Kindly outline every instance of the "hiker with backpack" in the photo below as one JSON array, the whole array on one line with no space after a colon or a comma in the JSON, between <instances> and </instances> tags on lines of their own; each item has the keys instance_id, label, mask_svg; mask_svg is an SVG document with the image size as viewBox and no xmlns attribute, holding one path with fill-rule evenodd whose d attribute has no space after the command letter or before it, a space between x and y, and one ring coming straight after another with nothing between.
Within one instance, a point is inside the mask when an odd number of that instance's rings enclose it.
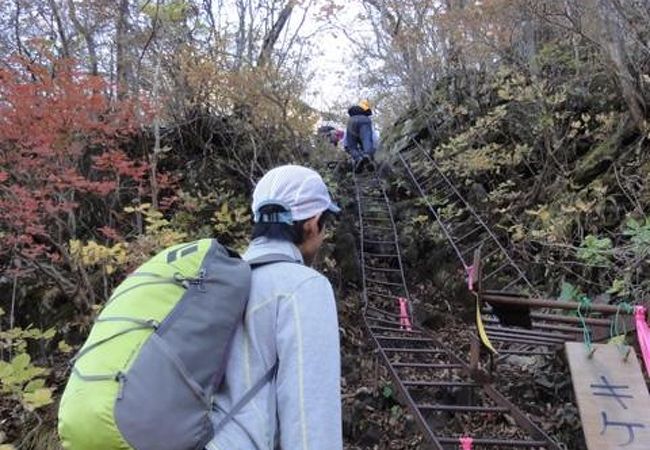
<instances>
[{"instance_id":1,"label":"hiker with backpack","mask_svg":"<svg viewBox=\"0 0 650 450\"><path fill-rule=\"evenodd\" d=\"M213 417L216 436L206 448L210 450L252 449L313 450L329 450L342 449L339 336L335 300L331 285L325 277L310 267L323 241L327 224L339 210L330 197L326 186L319 174L305 167L289 165L272 169L258 183L254 191L252 206L255 224L250 245L243 258L247 260L279 257L292 259L262 266L253 271L249 301L243 321L236 330L223 384L215 397L215 410ZM259 391L234 417L231 412L239 400L261 384Z\"/></svg>"},{"instance_id":2,"label":"hiker with backpack","mask_svg":"<svg viewBox=\"0 0 650 450\"><path fill-rule=\"evenodd\" d=\"M357 174L362 171L364 167L368 166L371 170L374 169L374 161L375 145L373 141L373 128L371 118L372 112L369 101L364 99L360 101L358 105L354 105L348 109L349 118L347 124L344 144L345 150L352 156L354 163L354 170Z\"/></svg>"},{"instance_id":3,"label":"hiker with backpack","mask_svg":"<svg viewBox=\"0 0 650 450\"><path fill-rule=\"evenodd\" d=\"M325 277L309 267L323 241L326 223L339 209L332 201L321 177L315 171L299 166L283 166L269 171L259 182L252 197L255 216L254 238L243 259L211 238L177 245L160 252L129 275L114 291L96 320L84 345L71 361L71 372L59 406L58 429L63 448L77 450L157 450L338 449L342 448L339 344L336 306L331 286Z\"/></svg>"}]
</instances>

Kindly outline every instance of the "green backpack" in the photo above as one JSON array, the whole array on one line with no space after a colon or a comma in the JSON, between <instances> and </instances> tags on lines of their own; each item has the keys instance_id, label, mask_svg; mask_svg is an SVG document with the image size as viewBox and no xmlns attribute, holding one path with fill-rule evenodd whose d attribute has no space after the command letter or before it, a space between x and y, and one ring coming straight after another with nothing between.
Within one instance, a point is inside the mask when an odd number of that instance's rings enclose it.
<instances>
[{"instance_id":1,"label":"green backpack","mask_svg":"<svg viewBox=\"0 0 650 450\"><path fill-rule=\"evenodd\" d=\"M250 290L251 267L290 259L282 255L269 255L248 263L213 239L205 239L175 246L163 251L142 265L116 288L95 323L86 342L72 361L72 371L60 403L58 428L64 449L201 450L212 438L215 431L210 419L213 392L222 381L234 331L242 319ZM275 374L275 365L235 406L226 419L215 428L219 429Z\"/></svg>"}]
</instances>

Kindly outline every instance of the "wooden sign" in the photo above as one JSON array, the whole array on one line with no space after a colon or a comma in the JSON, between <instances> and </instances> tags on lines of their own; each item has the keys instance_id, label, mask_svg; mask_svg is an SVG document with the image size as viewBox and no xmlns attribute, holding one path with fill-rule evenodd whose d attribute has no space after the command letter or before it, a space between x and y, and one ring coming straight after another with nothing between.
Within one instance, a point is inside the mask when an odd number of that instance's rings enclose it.
<instances>
[{"instance_id":1,"label":"wooden sign","mask_svg":"<svg viewBox=\"0 0 650 450\"><path fill-rule=\"evenodd\" d=\"M616 345L594 344L595 351L590 359L584 344L576 342L566 342L565 347L571 373L574 390L577 400L588 450L611 450L615 449L636 450L650 450L650 396L642 375L638 361L633 348L625 347L631 351L626 361Z\"/></svg>"}]
</instances>

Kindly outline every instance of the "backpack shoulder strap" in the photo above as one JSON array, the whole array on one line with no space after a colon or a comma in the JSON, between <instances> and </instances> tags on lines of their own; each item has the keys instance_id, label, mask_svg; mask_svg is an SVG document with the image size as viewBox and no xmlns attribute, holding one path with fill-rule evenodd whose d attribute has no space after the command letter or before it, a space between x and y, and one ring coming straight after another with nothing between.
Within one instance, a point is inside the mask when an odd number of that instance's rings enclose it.
<instances>
[{"instance_id":1,"label":"backpack shoulder strap","mask_svg":"<svg viewBox=\"0 0 650 450\"><path fill-rule=\"evenodd\" d=\"M252 259L248 261L249 265L254 269L262 266L279 262L288 262L292 263L301 264L301 262L294 257L285 254L281 254L266 254Z\"/></svg>"},{"instance_id":2,"label":"backpack shoulder strap","mask_svg":"<svg viewBox=\"0 0 650 450\"><path fill-rule=\"evenodd\" d=\"M247 403L257 394L264 385L272 380L276 373L278 368L278 360L257 383L237 402L227 414L214 428L214 435L220 432L223 428L239 411Z\"/></svg>"}]
</instances>

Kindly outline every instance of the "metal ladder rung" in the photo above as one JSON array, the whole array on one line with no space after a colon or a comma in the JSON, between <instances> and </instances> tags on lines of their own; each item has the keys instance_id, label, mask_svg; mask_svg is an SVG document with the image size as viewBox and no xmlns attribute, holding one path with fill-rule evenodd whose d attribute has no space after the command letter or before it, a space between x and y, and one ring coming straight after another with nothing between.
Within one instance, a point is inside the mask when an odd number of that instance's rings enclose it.
<instances>
[{"instance_id":1,"label":"metal ladder rung","mask_svg":"<svg viewBox=\"0 0 650 450\"><path fill-rule=\"evenodd\" d=\"M372 307L368 307L367 309L378 313L383 314L387 316L392 317L399 319L401 316L398 314L397 314L387 311L378 308Z\"/></svg>"},{"instance_id":2,"label":"metal ladder rung","mask_svg":"<svg viewBox=\"0 0 650 450\"><path fill-rule=\"evenodd\" d=\"M422 338L412 337L414 338L395 336L389 336L375 335L375 336L378 340L387 341L396 341L419 342L424 342L433 343L433 340L429 338Z\"/></svg>"},{"instance_id":3,"label":"metal ladder rung","mask_svg":"<svg viewBox=\"0 0 650 450\"><path fill-rule=\"evenodd\" d=\"M416 335L420 335L424 333L422 331L414 330L410 330L406 329L400 325L399 327L390 327L380 326L370 325L371 330L388 331L403 333Z\"/></svg>"},{"instance_id":4,"label":"metal ladder rung","mask_svg":"<svg viewBox=\"0 0 650 450\"><path fill-rule=\"evenodd\" d=\"M565 342L562 340L555 340L529 337L512 335L501 333L487 332L488 336L491 341L511 342L531 345L542 346L554 346L563 344Z\"/></svg>"},{"instance_id":5,"label":"metal ladder rung","mask_svg":"<svg viewBox=\"0 0 650 450\"><path fill-rule=\"evenodd\" d=\"M399 296L392 294L383 293L371 291L367 291L367 295L376 296L389 299L396 300Z\"/></svg>"},{"instance_id":6,"label":"metal ladder rung","mask_svg":"<svg viewBox=\"0 0 650 450\"><path fill-rule=\"evenodd\" d=\"M445 182L444 178L441 178L439 174L434 174L422 181L418 181L419 185L424 188L426 184L431 182L433 181L436 182L427 188L427 190L433 190L435 186L442 184L446 183ZM427 173L428 176L431 173ZM419 176L416 177L419 178Z\"/></svg>"},{"instance_id":7,"label":"metal ladder rung","mask_svg":"<svg viewBox=\"0 0 650 450\"><path fill-rule=\"evenodd\" d=\"M392 232L395 230L391 227L385 227L371 226L367 226L369 227L365 227L365 229L366 231L370 229L374 230L383 231L388 231Z\"/></svg>"},{"instance_id":8,"label":"metal ladder rung","mask_svg":"<svg viewBox=\"0 0 650 450\"><path fill-rule=\"evenodd\" d=\"M399 256L400 255L394 254L381 254L379 253L363 252L367 255L372 258L398 258Z\"/></svg>"},{"instance_id":9,"label":"metal ladder rung","mask_svg":"<svg viewBox=\"0 0 650 450\"><path fill-rule=\"evenodd\" d=\"M483 239L467 248L468 249L461 250L461 254L464 256L467 254L471 254L472 252L480 247L486 242L490 239L489 238L485 238ZM482 261L484 259L482 255L481 257Z\"/></svg>"},{"instance_id":10,"label":"metal ladder rung","mask_svg":"<svg viewBox=\"0 0 650 450\"><path fill-rule=\"evenodd\" d=\"M448 364L442 363L438 364L428 363L401 363L395 362L397 363L391 363L391 366L396 367L420 368L433 369L461 369L464 367L459 364Z\"/></svg>"},{"instance_id":11,"label":"metal ladder rung","mask_svg":"<svg viewBox=\"0 0 650 450\"><path fill-rule=\"evenodd\" d=\"M523 329L493 325L486 325L485 328L488 332L492 332L515 333L519 335L552 339L556 338L558 339L569 340L574 338L574 335L568 334L547 332Z\"/></svg>"},{"instance_id":12,"label":"metal ladder rung","mask_svg":"<svg viewBox=\"0 0 650 450\"><path fill-rule=\"evenodd\" d=\"M373 271L391 273L401 273L401 270L397 269L392 269L375 267L364 265L365 270Z\"/></svg>"},{"instance_id":13,"label":"metal ladder rung","mask_svg":"<svg viewBox=\"0 0 650 450\"><path fill-rule=\"evenodd\" d=\"M498 244L497 247L495 249L485 256L481 255L481 259L484 260L488 261L487 260L501 251L501 249Z\"/></svg>"},{"instance_id":14,"label":"metal ladder rung","mask_svg":"<svg viewBox=\"0 0 650 450\"><path fill-rule=\"evenodd\" d=\"M484 282L488 280L501 271L511 264L508 260L506 262L482 278L483 283Z\"/></svg>"},{"instance_id":15,"label":"metal ladder rung","mask_svg":"<svg viewBox=\"0 0 650 450\"><path fill-rule=\"evenodd\" d=\"M402 288L404 287L403 284L399 283L385 282L373 279L367 277L366 280L368 282L381 285L398 287Z\"/></svg>"},{"instance_id":16,"label":"metal ladder rung","mask_svg":"<svg viewBox=\"0 0 650 450\"><path fill-rule=\"evenodd\" d=\"M553 325L537 322L532 322L532 329L546 330L555 331L559 331L564 333L577 334L582 333L582 329L578 327L565 326L561 325ZM487 324L493 324L497 325L500 324L498 318L490 316L483 317L483 322Z\"/></svg>"},{"instance_id":17,"label":"metal ladder rung","mask_svg":"<svg viewBox=\"0 0 650 450\"><path fill-rule=\"evenodd\" d=\"M521 275L509 283L505 286L503 288L504 291L515 285L518 281L524 279L524 277L525 276Z\"/></svg>"},{"instance_id":18,"label":"metal ladder rung","mask_svg":"<svg viewBox=\"0 0 650 450\"><path fill-rule=\"evenodd\" d=\"M527 356L552 356L556 354L555 352L549 352L529 350L511 350L497 349L498 354L504 356L520 355Z\"/></svg>"},{"instance_id":19,"label":"metal ladder rung","mask_svg":"<svg viewBox=\"0 0 650 450\"><path fill-rule=\"evenodd\" d=\"M457 245L457 244L473 234L477 231L480 230L484 230L484 228L481 224L463 235L459 238L454 240L452 238L452 242Z\"/></svg>"},{"instance_id":20,"label":"metal ladder rung","mask_svg":"<svg viewBox=\"0 0 650 450\"><path fill-rule=\"evenodd\" d=\"M430 404L417 404L416 407L422 410L453 411L462 412L474 412L479 413L486 412L509 412L509 409L505 407L495 406L480 406L458 405Z\"/></svg>"},{"instance_id":21,"label":"metal ladder rung","mask_svg":"<svg viewBox=\"0 0 650 450\"><path fill-rule=\"evenodd\" d=\"M472 441L473 445L490 446L499 448L506 447L533 447L531 448L539 447L548 448L548 442L544 441L522 440L510 440L486 438L473 438ZM441 444L445 444L458 445L462 436L457 437L436 437L436 440Z\"/></svg>"},{"instance_id":22,"label":"metal ladder rung","mask_svg":"<svg viewBox=\"0 0 650 450\"><path fill-rule=\"evenodd\" d=\"M481 386L473 382L453 381L424 381L415 380L411 381L403 381L404 386L409 387L469 387L478 388Z\"/></svg>"},{"instance_id":23,"label":"metal ladder rung","mask_svg":"<svg viewBox=\"0 0 650 450\"><path fill-rule=\"evenodd\" d=\"M438 354L447 354L447 351L442 349L418 349L412 348L408 349L391 347L392 348L383 348L384 351L390 353L396 352L399 353L417 353Z\"/></svg>"},{"instance_id":24,"label":"metal ladder rung","mask_svg":"<svg viewBox=\"0 0 650 450\"><path fill-rule=\"evenodd\" d=\"M378 318L370 316L365 316L366 320L371 320L379 324L401 326L401 322L399 321L390 321L380 318Z\"/></svg>"}]
</instances>

